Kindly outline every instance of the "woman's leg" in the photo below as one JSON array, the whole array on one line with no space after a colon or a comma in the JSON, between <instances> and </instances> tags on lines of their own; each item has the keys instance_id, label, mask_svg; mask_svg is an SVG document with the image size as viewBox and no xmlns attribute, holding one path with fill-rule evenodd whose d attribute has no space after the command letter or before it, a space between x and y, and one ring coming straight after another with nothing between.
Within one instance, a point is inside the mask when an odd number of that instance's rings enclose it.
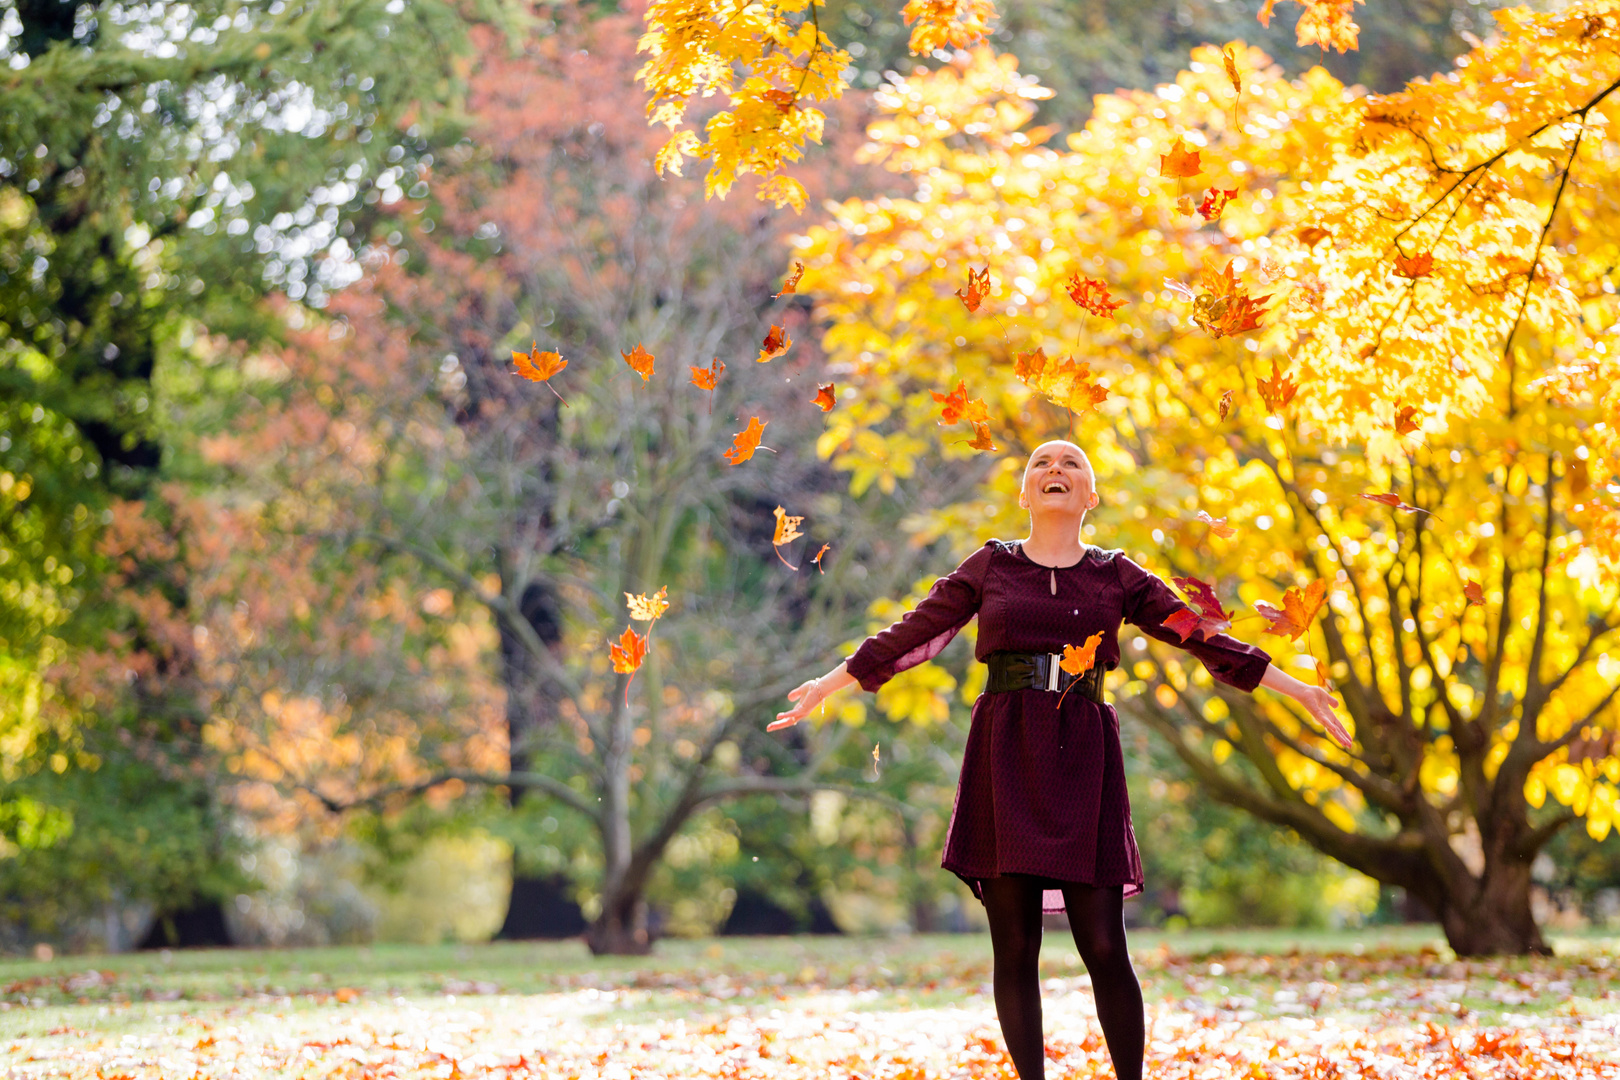
<instances>
[{"instance_id":1,"label":"woman's leg","mask_svg":"<svg viewBox=\"0 0 1620 1080\"><path fill-rule=\"evenodd\" d=\"M1144 1008L1141 990L1128 954L1123 917L1123 888L1073 885L1064 888L1065 904L1075 941L1093 984L1097 1012L1118 1080L1141 1080L1144 1051Z\"/></svg>"},{"instance_id":2,"label":"woman's leg","mask_svg":"<svg viewBox=\"0 0 1620 1080\"><path fill-rule=\"evenodd\" d=\"M1005 875L979 882L989 922L994 955L993 984L996 1007L1007 1050L1021 1080L1044 1080L1044 1045L1038 967L1042 930L1042 886L1038 880L1018 875Z\"/></svg>"}]
</instances>

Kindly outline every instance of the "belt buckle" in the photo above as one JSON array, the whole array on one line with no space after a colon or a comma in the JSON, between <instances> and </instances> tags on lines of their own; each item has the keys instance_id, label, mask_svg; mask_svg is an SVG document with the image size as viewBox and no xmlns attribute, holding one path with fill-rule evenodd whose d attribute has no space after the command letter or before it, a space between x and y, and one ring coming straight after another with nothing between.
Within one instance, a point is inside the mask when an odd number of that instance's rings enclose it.
<instances>
[{"instance_id":1,"label":"belt buckle","mask_svg":"<svg viewBox=\"0 0 1620 1080\"><path fill-rule=\"evenodd\" d=\"M1045 689L1050 692L1057 692L1061 668L1060 667L1062 658L1060 654L1047 653L1048 666L1047 677Z\"/></svg>"}]
</instances>

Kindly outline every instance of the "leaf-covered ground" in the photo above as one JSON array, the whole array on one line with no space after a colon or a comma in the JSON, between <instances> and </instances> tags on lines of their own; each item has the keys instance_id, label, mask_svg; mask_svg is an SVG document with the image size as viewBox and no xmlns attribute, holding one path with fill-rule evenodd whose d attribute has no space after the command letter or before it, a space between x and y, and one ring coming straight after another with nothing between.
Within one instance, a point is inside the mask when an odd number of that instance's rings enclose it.
<instances>
[{"instance_id":1,"label":"leaf-covered ground","mask_svg":"<svg viewBox=\"0 0 1620 1080\"><path fill-rule=\"evenodd\" d=\"M156 954L0 964L0 1065L7 1077L196 1078L267 1076L524 1080L528 1077L892 1078L896 1080L1013 1075L1001 1052L990 993L988 940L968 937L742 939L662 943L654 958L594 960L577 943ZM1150 1006L1149 1076L1164 1080L1371 1078L1620 1077L1620 940L1562 940L1558 959L1456 962L1421 928L1371 935L1136 935L1135 946ZM1052 1077L1109 1075L1088 982L1061 934L1052 933L1043 960Z\"/></svg>"}]
</instances>

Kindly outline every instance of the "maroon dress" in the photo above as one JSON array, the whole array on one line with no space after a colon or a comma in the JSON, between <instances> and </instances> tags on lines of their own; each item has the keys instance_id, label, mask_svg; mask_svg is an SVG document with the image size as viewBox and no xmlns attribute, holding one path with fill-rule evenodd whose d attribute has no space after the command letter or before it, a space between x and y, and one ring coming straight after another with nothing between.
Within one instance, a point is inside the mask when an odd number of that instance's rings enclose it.
<instances>
[{"instance_id":1,"label":"maroon dress","mask_svg":"<svg viewBox=\"0 0 1620 1080\"><path fill-rule=\"evenodd\" d=\"M1144 877L1132 827L1116 709L1073 692L1063 697L1045 690L981 694L975 703L942 863L979 893L979 880L1011 873L1039 876L1052 882L1124 887L1127 896L1141 892ZM1162 580L1118 551L1088 547L1077 564L1054 569L1031 562L1018 543L991 540L938 582L915 610L864 642L847 662L847 670L867 691L874 691L899 672L935 657L973 616L979 616L976 655L982 662L993 652L1057 653L1102 631L1094 662L1112 670L1120 661L1118 630L1122 621L1196 656L1216 679L1248 692L1258 685L1271 659L1264 651L1223 634L1185 642L1162 622L1185 606ZM1062 893L1055 888L1045 891L1044 910L1063 911Z\"/></svg>"}]
</instances>

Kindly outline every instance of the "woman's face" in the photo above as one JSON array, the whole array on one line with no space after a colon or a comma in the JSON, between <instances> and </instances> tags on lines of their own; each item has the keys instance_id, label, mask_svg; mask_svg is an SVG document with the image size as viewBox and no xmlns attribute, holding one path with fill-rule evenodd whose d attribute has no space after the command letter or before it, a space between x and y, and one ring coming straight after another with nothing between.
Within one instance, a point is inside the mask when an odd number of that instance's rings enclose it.
<instances>
[{"instance_id":1,"label":"woman's face","mask_svg":"<svg viewBox=\"0 0 1620 1080\"><path fill-rule=\"evenodd\" d=\"M1098 500L1094 487L1094 477L1088 460L1082 451L1072 443L1059 440L1046 443L1036 448L1027 461L1019 502L1021 507L1033 511L1079 514L1095 506Z\"/></svg>"}]
</instances>

